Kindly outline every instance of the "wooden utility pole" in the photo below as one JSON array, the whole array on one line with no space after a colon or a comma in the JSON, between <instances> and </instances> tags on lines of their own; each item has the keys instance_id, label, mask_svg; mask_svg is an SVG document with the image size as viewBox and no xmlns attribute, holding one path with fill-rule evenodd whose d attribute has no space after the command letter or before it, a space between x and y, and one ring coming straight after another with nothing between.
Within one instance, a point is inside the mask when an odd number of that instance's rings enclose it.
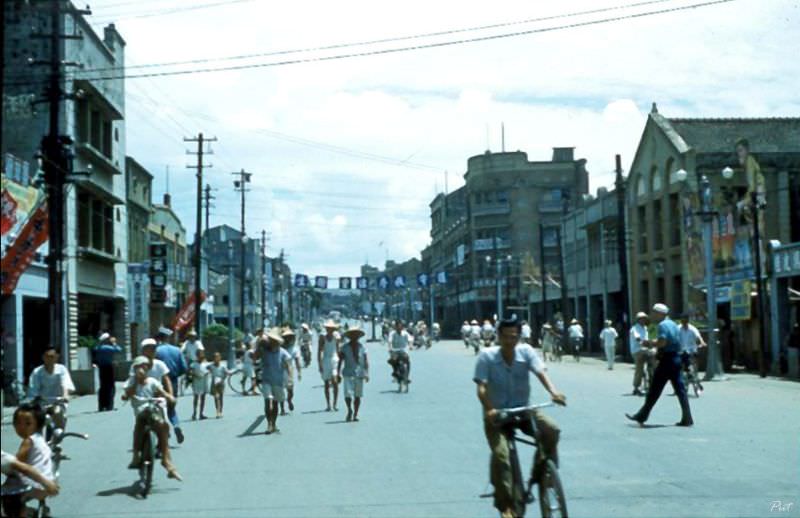
<instances>
[{"instance_id":1,"label":"wooden utility pole","mask_svg":"<svg viewBox=\"0 0 800 518\"><path fill-rule=\"evenodd\" d=\"M197 188L196 213L196 229L194 245L195 249L194 259L195 281L194 293L195 315L195 329L199 337L201 334L200 314L201 310L201 282L202 260L202 216L203 194L203 171L204 167L211 168L212 164L204 165L203 160L204 154L213 154L213 151L205 151L204 144L218 140L214 137L210 138L205 138L201 132L196 138L184 138L184 142L197 142L197 150L195 153L187 152L187 154L195 154L197 157L197 166L186 166L190 169L196 169Z\"/></svg>"},{"instance_id":2,"label":"wooden utility pole","mask_svg":"<svg viewBox=\"0 0 800 518\"><path fill-rule=\"evenodd\" d=\"M248 173L243 169L238 172L230 173L240 178L234 181L234 188L241 193L241 237L240 250L241 254L240 261L241 274L240 305L240 323L243 332L247 333L251 330L245 325L245 302L246 264L245 260L246 246L246 239L245 217L246 213L245 194L248 190L245 184L250 183L252 174Z\"/></svg>"}]
</instances>

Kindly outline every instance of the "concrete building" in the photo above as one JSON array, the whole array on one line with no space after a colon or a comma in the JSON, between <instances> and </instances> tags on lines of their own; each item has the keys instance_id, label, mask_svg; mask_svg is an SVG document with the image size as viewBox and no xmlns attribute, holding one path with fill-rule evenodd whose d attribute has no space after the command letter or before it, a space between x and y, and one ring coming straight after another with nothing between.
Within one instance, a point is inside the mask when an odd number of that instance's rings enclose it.
<instances>
[{"instance_id":1,"label":"concrete building","mask_svg":"<svg viewBox=\"0 0 800 518\"><path fill-rule=\"evenodd\" d=\"M117 336L120 343L127 346L129 342L127 322L127 222L124 167L125 157L125 97L123 78L99 80L81 78L81 73L66 80L65 91L78 94L75 98L62 101L59 125L60 133L71 137L74 143L73 171L88 173L66 190L64 222L65 228L64 272L66 290L65 343L57 344L70 367L77 368L77 348L80 336L94 340L101 331L108 331ZM5 21L3 29L5 69L3 100L3 130L2 154L9 153L31 164L35 164L42 137L49 127L47 105L30 103L42 95L48 69L29 65L28 58L49 59L50 52L48 40L31 38L32 30L49 33L48 13L23 2L3 2ZM83 16L65 16L65 30L83 37L64 41L60 58L65 62L78 62L88 69L124 67L125 42L112 24L105 27L102 35L98 35ZM39 331L44 333L49 321L46 304L31 301L27 308L39 323ZM29 354L35 358L48 340L37 340ZM22 322L27 318L23 315L17 321Z\"/></svg>"},{"instance_id":2,"label":"concrete building","mask_svg":"<svg viewBox=\"0 0 800 518\"><path fill-rule=\"evenodd\" d=\"M541 304L541 293L536 297L521 280L526 265L545 263L548 272L557 272L558 254L557 230L562 214L571 208L580 197L588 191L588 176L585 159L574 159L574 148L553 148L552 160L546 161L529 161L525 152L486 153L469 158L464 186L452 193L439 195L431 202L431 245L421 254L425 268L432 272L445 271L449 282L435 291L435 319L442 322L444 333L455 335L463 320L488 318L497 312L497 287L499 283L504 306L523 316L530 312L537 314ZM545 257L539 257L541 223Z\"/></svg>"},{"instance_id":3,"label":"concrete building","mask_svg":"<svg viewBox=\"0 0 800 518\"><path fill-rule=\"evenodd\" d=\"M154 204L148 228L149 232L149 243L165 243L167 251L167 282L166 286L167 298L163 304L150 303L150 332L152 336L160 326L170 326L176 314L186 301L191 288L190 283L192 279L188 256L186 237L186 230L178 216L171 208L171 199L169 194L164 194L163 204Z\"/></svg>"},{"instance_id":4,"label":"concrete building","mask_svg":"<svg viewBox=\"0 0 800 518\"><path fill-rule=\"evenodd\" d=\"M132 350L136 349L135 345L150 334L150 301L149 252L150 233L149 226L152 210L152 174L129 155L126 159L126 194L128 218L128 315Z\"/></svg>"},{"instance_id":5,"label":"concrete building","mask_svg":"<svg viewBox=\"0 0 800 518\"><path fill-rule=\"evenodd\" d=\"M629 264L632 313L647 308L656 302L666 302L676 313L689 312L700 322L706 320L705 269L702 229L704 223L697 213L701 208L697 193L701 176L708 176L713 191L712 210L717 211L713 223L713 259L717 284L716 296L718 317L722 323L723 363L727 369L734 363L750 368L755 367L759 344L756 297L743 301L749 304L742 315L732 310L730 289L754 278L753 229L748 192L754 189L767 203L761 212L763 239L790 243L796 235L800 210L797 192L800 181L800 118L712 119L670 119L660 114L653 104L628 176L627 202L630 231L633 238L629 244ZM742 165L737 156L737 142L743 138L749 142L750 158ZM676 173L680 168L688 172L686 181L682 183ZM732 169L732 179L726 179L721 172L727 167Z\"/></svg>"},{"instance_id":6,"label":"concrete building","mask_svg":"<svg viewBox=\"0 0 800 518\"><path fill-rule=\"evenodd\" d=\"M262 327L263 318L262 311L262 285L264 281L264 263L265 259L262 255L262 245L260 239L246 239L244 249L244 281L242 277L241 267L242 249L242 235L240 231L226 224L208 229L204 235L205 252L209 269L219 275L227 276L232 263L235 281L233 302L229 298L226 287L217 286L214 292L215 308L218 314L214 316L216 321L227 325L228 304L232 304L235 327L245 332ZM241 285L244 286L245 313L244 322L241 321ZM233 245L229 257L229 243Z\"/></svg>"}]
</instances>

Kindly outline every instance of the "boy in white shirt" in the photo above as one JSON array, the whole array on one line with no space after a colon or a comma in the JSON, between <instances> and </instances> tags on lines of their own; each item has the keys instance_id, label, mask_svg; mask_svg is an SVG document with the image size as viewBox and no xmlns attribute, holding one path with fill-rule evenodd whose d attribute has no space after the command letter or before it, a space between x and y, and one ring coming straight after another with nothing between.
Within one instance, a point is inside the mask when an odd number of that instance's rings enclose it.
<instances>
[{"instance_id":1,"label":"boy in white shirt","mask_svg":"<svg viewBox=\"0 0 800 518\"><path fill-rule=\"evenodd\" d=\"M35 368L30 377L28 395L30 399L40 398L47 405L52 405L47 408L47 412L52 416L55 427L64 429L66 422L67 403L59 400L68 398L70 392L75 390L69 371L63 364L57 363L59 356L58 352L52 347L47 347L42 356L43 364Z\"/></svg>"}]
</instances>

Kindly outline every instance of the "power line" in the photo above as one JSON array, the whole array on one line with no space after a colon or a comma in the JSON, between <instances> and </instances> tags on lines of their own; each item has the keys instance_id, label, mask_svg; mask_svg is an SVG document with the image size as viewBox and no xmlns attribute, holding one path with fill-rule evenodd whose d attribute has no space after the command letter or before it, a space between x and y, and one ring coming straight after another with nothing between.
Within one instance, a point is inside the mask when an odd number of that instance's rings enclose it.
<instances>
[{"instance_id":1,"label":"power line","mask_svg":"<svg viewBox=\"0 0 800 518\"><path fill-rule=\"evenodd\" d=\"M162 77L264 68L323 62L363 57L393 54L426 49L441 48L459 45L511 38L541 33L553 32L642 18L729 3L737 0L713 0L694 4L632 14L542 28L440 42L429 43L384 49L348 53L295 59L274 62L260 63L211 68L203 68L132 74L114 74L79 78L92 81L124 79L136 79L150 77ZM19 86L14 83L7 83L6 86Z\"/></svg>"},{"instance_id":2,"label":"power line","mask_svg":"<svg viewBox=\"0 0 800 518\"><path fill-rule=\"evenodd\" d=\"M108 21L144 18L169 15L184 12L204 9L235 4L252 2L257 0L227 0L206 4L178 7L172 7L150 12L138 13L134 11L128 13L122 12L118 14L106 14L99 16L97 20L91 20L95 23L104 23Z\"/></svg>"},{"instance_id":3,"label":"power line","mask_svg":"<svg viewBox=\"0 0 800 518\"><path fill-rule=\"evenodd\" d=\"M314 52L403 41L486 30L565 18L589 15L618 10L630 9L647 5L672 2L676 0L650 0L642 2L626 4L609 7L520 20L463 28L444 30L426 33L344 43L330 44L321 46L254 53L215 58L203 58L188 60L125 66L125 70L204 63L230 61L272 56ZM104 68L85 69L84 72L93 72L113 70L119 70L119 67L106 67Z\"/></svg>"}]
</instances>

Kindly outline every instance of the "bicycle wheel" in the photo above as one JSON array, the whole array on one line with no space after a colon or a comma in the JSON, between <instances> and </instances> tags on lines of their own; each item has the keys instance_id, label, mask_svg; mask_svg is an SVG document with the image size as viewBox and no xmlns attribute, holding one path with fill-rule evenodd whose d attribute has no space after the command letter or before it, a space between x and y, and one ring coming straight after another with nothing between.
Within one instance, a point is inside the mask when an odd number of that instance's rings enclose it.
<instances>
[{"instance_id":1,"label":"bicycle wheel","mask_svg":"<svg viewBox=\"0 0 800 518\"><path fill-rule=\"evenodd\" d=\"M227 383L229 387L233 392L242 396L245 379L244 378L244 373L241 369L237 369L232 373L228 376Z\"/></svg>"},{"instance_id":2,"label":"bicycle wheel","mask_svg":"<svg viewBox=\"0 0 800 518\"><path fill-rule=\"evenodd\" d=\"M157 445L157 439L152 431L148 428L143 435L141 449L141 462L139 470L141 497L146 498L152 487L152 481L155 459L155 452Z\"/></svg>"},{"instance_id":3,"label":"bicycle wheel","mask_svg":"<svg viewBox=\"0 0 800 518\"><path fill-rule=\"evenodd\" d=\"M529 494L525 489L518 457L516 447L511 445L515 442L509 439L510 452L509 450L511 464L512 478L512 502L514 515L522 518L525 514Z\"/></svg>"},{"instance_id":4,"label":"bicycle wheel","mask_svg":"<svg viewBox=\"0 0 800 518\"><path fill-rule=\"evenodd\" d=\"M544 472L539 483L539 492L541 513L543 518L566 518L568 517L565 497L558 470L554 462L548 459L546 463Z\"/></svg>"}]
</instances>

